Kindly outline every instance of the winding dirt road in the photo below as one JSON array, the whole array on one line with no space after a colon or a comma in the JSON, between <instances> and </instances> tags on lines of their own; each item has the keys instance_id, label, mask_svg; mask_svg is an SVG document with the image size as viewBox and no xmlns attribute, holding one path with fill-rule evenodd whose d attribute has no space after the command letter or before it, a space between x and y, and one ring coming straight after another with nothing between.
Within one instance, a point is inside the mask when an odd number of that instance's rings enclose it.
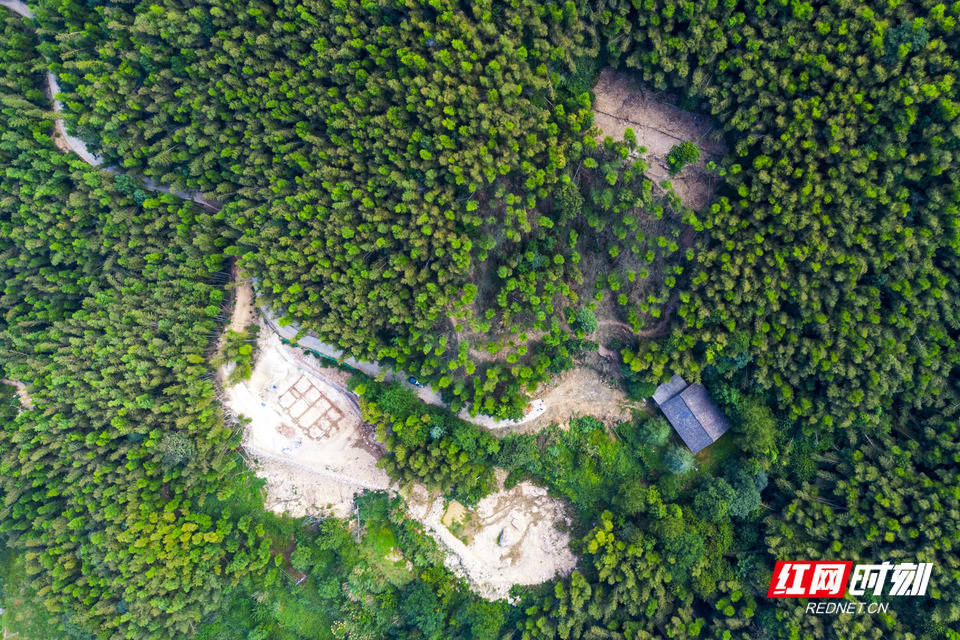
<instances>
[{"instance_id":1,"label":"winding dirt road","mask_svg":"<svg viewBox=\"0 0 960 640\"><path fill-rule=\"evenodd\" d=\"M515 431L526 425L543 423L539 419L546 414L561 419L568 416L560 416L546 399L537 399L532 402L526 415L518 420L500 420L487 416L471 416L464 408L458 417L492 431L504 430ZM84 141L68 133L63 118L57 118L54 137L60 147L69 149L88 165L115 175L121 173L117 167L103 166L103 158L90 150ZM373 377L384 373L380 363L363 361L348 357L344 358L344 352L333 345L323 342L314 336L307 335L297 339L297 344L337 360L342 360L347 364ZM172 189L147 178L139 177L146 190L169 194L184 200L191 201L213 211L219 211L222 205L204 197L202 193L195 191L186 192ZM397 380L407 385L426 403L443 407L447 406L438 392L428 387L417 387L410 385L402 372L385 374L386 380ZM277 335L292 342L300 328L294 326L280 326L268 310L261 309L266 324ZM55 112L61 113L64 107L57 97L61 92L56 76L48 71L46 75L47 91ZM28 6L20 0L0 0L0 5L28 20L32 20L35 16ZM608 399L612 402L618 399L612 396Z\"/></svg>"},{"instance_id":2,"label":"winding dirt road","mask_svg":"<svg viewBox=\"0 0 960 640\"><path fill-rule=\"evenodd\" d=\"M63 118L58 118L55 122L55 139L75 154L88 165L99 168L111 174L116 175L120 173L118 168L110 166L103 167L103 157L91 152L84 141L68 133ZM179 191L158 183L152 179L140 177L144 187L148 191L171 194L183 200L191 201L213 211L219 211L221 205L207 198L197 191ZM51 101L55 112L61 113L64 107L57 97L61 93L57 78L49 70L46 74L47 94ZM35 16L26 4L20 0L0 0L0 5L9 9L14 13L31 21Z\"/></svg>"}]
</instances>

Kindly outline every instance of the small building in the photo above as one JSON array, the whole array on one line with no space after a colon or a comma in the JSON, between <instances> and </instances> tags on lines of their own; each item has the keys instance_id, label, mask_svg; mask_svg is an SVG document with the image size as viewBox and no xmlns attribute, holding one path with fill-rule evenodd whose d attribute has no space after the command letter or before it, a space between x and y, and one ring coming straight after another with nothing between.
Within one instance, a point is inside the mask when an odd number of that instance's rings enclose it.
<instances>
[{"instance_id":1,"label":"small building","mask_svg":"<svg viewBox=\"0 0 960 640\"><path fill-rule=\"evenodd\" d=\"M691 451L695 453L712 444L730 428L729 420L711 400L705 388L699 384L688 385L682 377L674 375L670 381L659 386L653 396L655 402Z\"/></svg>"}]
</instances>

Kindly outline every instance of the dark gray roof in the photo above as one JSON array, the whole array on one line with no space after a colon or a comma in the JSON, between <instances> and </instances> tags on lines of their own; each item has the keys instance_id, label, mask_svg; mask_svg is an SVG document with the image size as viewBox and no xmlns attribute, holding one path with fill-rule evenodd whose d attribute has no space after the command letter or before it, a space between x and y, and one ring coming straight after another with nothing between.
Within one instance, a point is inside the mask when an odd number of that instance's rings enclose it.
<instances>
[{"instance_id":1,"label":"dark gray roof","mask_svg":"<svg viewBox=\"0 0 960 640\"><path fill-rule=\"evenodd\" d=\"M661 406L661 410L689 448L695 453L708 446L714 441L704 429L679 394Z\"/></svg>"},{"instance_id":2,"label":"dark gray roof","mask_svg":"<svg viewBox=\"0 0 960 640\"><path fill-rule=\"evenodd\" d=\"M729 421L710 399L706 389L700 384L688 385L678 376L674 376L671 381L659 387L654 395L655 400L668 420L692 452L696 453L717 440L730 426Z\"/></svg>"},{"instance_id":3,"label":"dark gray roof","mask_svg":"<svg viewBox=\"0 0 960 640\"><path fill-rule=\"evenodd\" d=\"M715 441L730 428L730 424L727 418L711 400L705 388L699 384L693 384L686 389L679 395L684 401L708 435Z\"/></svg>"},{"instance_id":4,"label":"dark gray roof","mask_svg":"<svg viewBox=\"0 0 960 640\"><path fill-rule=\"evenodd\" d=\"M659 386L653 395L653 398L657 405L662 407L665 403L685 389L687 387L687 383L683 378L678 375L674 375L670 381Z\"/></svg>"}]
</instances>

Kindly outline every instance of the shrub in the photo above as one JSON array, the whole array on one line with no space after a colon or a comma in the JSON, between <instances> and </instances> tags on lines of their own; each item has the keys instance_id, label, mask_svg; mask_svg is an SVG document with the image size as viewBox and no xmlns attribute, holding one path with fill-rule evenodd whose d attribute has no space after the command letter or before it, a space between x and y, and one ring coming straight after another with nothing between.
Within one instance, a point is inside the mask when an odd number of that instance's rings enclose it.
<instances>
[{"instance_id":1,"label":"shrub","mask_svg":"<svg viewBox=\"0 0 960 640\"><path fill-rule=\"evenodd\" d=\"M196 448L192 441L186 436L176 433L168 433L163 435L157 445L157 451L162 455L162 461L164 466L170 468L192 461L196 456Z\"/></svg>"},{"instance_id":2,"label":"shrub","mask_svg":"<svg viewBox=\"0 0 960 640\"><path fill-rule=\"evenodd\" d=\"M694 163L698 161L700 157L700 150L693 142L685 141L672 147L667 157L667 164L671 176L677 175L686 165Z\"/></svg>"},{"instance_id":3,"label":"shrub","mask_svg":"<svg viewBox=\"0 0 960 640\"><path fill-rule=\"evenodd\" d=\"M598 321L595 314L589 308L581 308L575 313L573 321L571 324L572 328L579 333L582 331L584 335L594 333L598 328Z\"/></svg>"},{"instance_id":4,"label":"shrub","mask_svg":"<svg viewBox=\"0 0 960 640\"><path fill-rule=\"evenodd\" d=\"M681 446L673 445L667 449L663 457L664 466L671 472L678 475L688 473L693 467L693 456L687 448Z\"/></svg>"},{"instance_id":5,"label":"shrub","mask_svg":"<svg viewBox=\"0 0 960 640\"><path fill-rule=\"evenodd\" d=\"M652 446L663 446L667 441L670 435L672 428L663 416L658 415L644 422L639 428L641 441L645 444Z\"/></svg>"}]
</instances>

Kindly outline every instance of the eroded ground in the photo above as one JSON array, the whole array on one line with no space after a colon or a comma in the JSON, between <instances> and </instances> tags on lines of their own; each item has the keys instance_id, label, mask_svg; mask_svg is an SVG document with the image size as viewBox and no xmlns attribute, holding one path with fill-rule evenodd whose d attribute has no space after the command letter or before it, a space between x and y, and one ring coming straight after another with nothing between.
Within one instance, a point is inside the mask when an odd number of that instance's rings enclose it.
<instances>
[{"instance_id":1,"label":"eroded ground","mask_svg":"<svg viewBox=\"0 0 960 640\"><path fill-rule=\"evenodd\" d=\"M670 180L676 193L684 204L694 209L701 209L710 203L719 181L719 177L705 169L709 160L718 161L726 152L726 146L716 138L714 124L708 117L685 111L670 103L665 95L641 86L631 75L608 68L602 71L595 86L594 121L603 134L622 141L627 128L633 129L639 146L646 147L647 152L641 156L651 165L646 174L655 181ZM665 159L673 146L685 141L694 142L701 149L701 160L694 165L688 165L678 176L670 177Z\"/></svg>"},{"instance_id":2,"label":"eroded ground","mask_svg":"<svg viewBox=\"0 0 960 640\"><path fill-rule=\"evenodd\" d=\"M317 359L283 343L268 327L261 327L257 360L250 379L224 389L224 403L230 413L247 418L243 445L258 476L266 480L266 508L294 516L352 516L354 495L366 489L401 491L375 463L384 452L369 426L362 422L355 397L343 386L342 372L318 366ZM452 512L445 525L446 500L421 485L411 485L401 492L408 500L411 516L419 520L447 551L447 565L464 578L485 598L504 598L513 584L537 584L572 570L577 560L568 547L569 538L556 527L569 523L562 502L548 496L546 490L526 482L508 490L502 489L482 500L476 507Z\"/></svg>"},{"instance_id":3,"label":"eroded ground","mask_svg":"<svg viewBox=\"0 0 960 640\"><path fill-rule=\"evenodd\" d=\"M576 558L569 548L569 535L559 529L570 524L561 502L549 496L546 489L525 481L508 490L503 488L504 473L498 472L500 490L485 497L474 507L468 509L455 502L448 504L443 497L429 492L422 486L414 486L405 492L411 515L424 524L427 529L448 551L446 565L454 572L465 577L479 594L489 599L504 598L514 584L531 585L542 583L558 575L568 575L576 565Z\"/></svg>"}]
</instances>

